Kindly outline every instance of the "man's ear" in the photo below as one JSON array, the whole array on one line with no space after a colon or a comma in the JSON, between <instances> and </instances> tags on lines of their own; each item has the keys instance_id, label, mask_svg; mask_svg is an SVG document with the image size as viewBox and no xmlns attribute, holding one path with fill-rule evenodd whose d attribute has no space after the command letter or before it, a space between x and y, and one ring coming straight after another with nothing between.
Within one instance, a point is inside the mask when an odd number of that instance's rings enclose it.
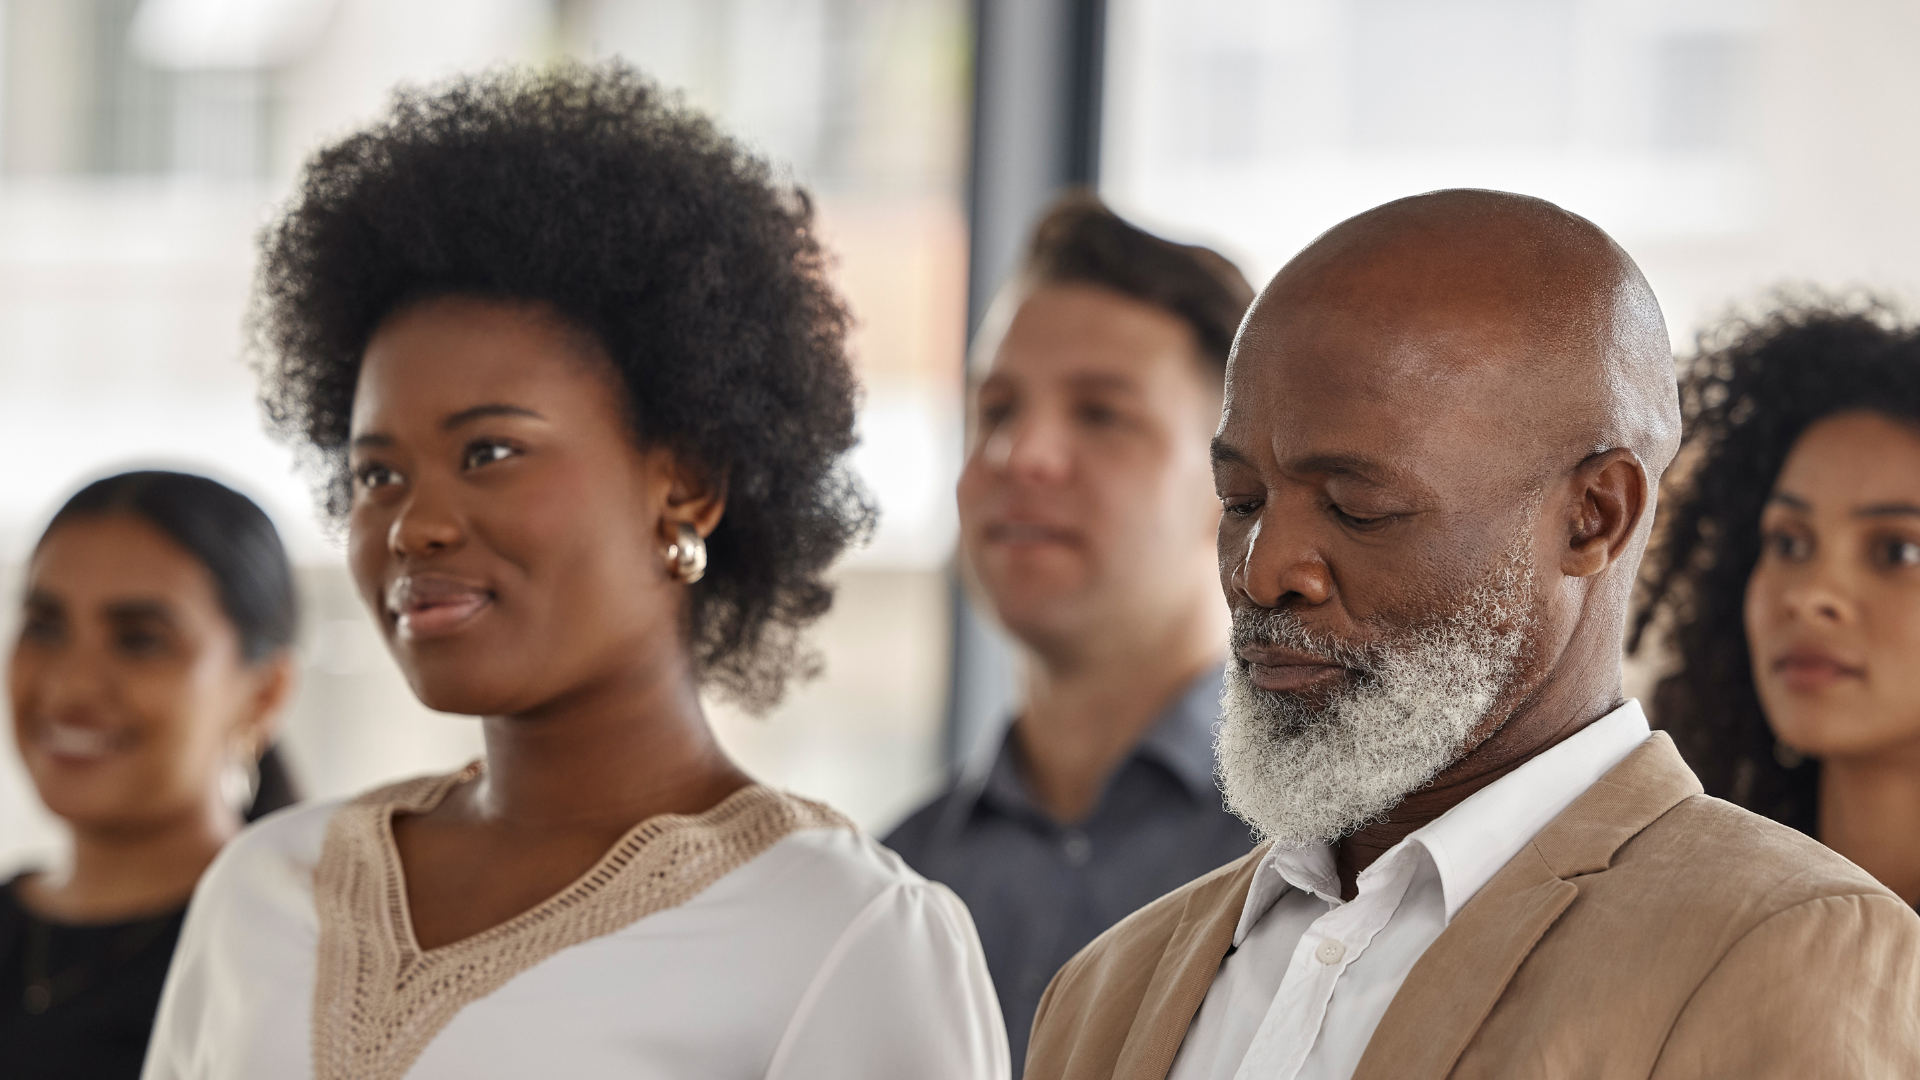
<instances>
[{"instance_id":1,"label":"man's ear","mask_svg":"<svg viewBox=\"0 0 1920 1080\"><path fill-rule=\"evenodd\" d=\"M1576 468L1569 482L1573 497L1567 517L1568 545L1562 560L1562 572L1569 577L1591 577L1606 569L1629 548L1650 500L1647 472L1637 456L1630 449L1616 448L1591 455Z\"/></svg>"}]
</instances>

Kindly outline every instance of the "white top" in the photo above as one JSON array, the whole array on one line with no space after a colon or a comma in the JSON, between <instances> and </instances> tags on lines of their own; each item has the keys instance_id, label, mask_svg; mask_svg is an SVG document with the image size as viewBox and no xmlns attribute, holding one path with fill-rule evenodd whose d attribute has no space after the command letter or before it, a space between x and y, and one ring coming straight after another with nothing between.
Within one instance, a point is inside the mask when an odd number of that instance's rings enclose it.
<instances>
[{"instance_id":1,"label":"white top","mask_svg":"<svg viewBox=\"0 0 1920 1080\"><path fill-rule=\"evenodd\" d=\"M455 1012L403 1074L411 1080L478 1080L548 1076L590 1078L936 1078L1004 1080L1010 1069L1004 1028L974 927L962 903L945 887L924 880L871 838L846 826L794 830L683 902L546 956ZM196 891L165 988L143 1077L147 1080L305 1080L315 1073L312 1033L320 928L316 914L315 871L337 802L285 811L247 830L214 862Z\"/></svg>"},{"instance_id":2,"label":"white top","mask_svg":"<svg viewBox=\"0 0 1920 1080\"><path fill-rule=\"evenodd\" d=\"M1377 1025L1411 969L1463 905L1557 815L1650 736L1649 727L1637 701L1630 701L1481 790L1396 844L1357 877L1357 897L1343 904L1331 846L1270 850L1255 873L1233 941L1235 949L1223 963L1173 1063L1168 1080L1345 1080L1353 1074Z\"/></svg>"}]
</instances>

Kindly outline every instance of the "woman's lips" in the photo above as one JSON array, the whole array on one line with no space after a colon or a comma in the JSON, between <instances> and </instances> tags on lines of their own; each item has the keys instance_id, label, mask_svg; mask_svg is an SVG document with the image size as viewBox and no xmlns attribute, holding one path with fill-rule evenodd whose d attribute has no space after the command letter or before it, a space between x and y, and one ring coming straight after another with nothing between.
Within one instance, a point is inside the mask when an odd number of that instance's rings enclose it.
<instances>
[{"instance_id":1,"label":"woman's lips","mask_svg":"<svg viewBox=\"0 0 1920 1080\"><path fill-rule=\"evenodd\" d=\"M1864 678L1865 671L1860 667L1841 660L1822 650L1803 647L1788 650L1773 662L1772 669L1782 680L1790 691L1802 693L1819 692L1847 679Z\"/></svg>"},{"instance_id":2,"label":"woman's lips","mask_svg":"<svg viewBox=\"0 0 1920 1080\"><path fill-rule=\"evenodd\" d=\"M396 632L402 640L419 640L448 635L464 629L494 601L492 592L476 582L435 574L402 576L389 587L386 606L395 619Z\"/></svg>"}]
</instances>

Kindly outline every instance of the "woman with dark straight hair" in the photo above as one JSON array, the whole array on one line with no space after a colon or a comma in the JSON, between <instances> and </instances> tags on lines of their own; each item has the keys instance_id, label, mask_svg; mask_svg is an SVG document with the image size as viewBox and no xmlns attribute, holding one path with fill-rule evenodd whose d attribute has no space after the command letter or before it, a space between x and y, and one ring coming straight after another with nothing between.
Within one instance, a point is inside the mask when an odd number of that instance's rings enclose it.
<instances>
[{"instance_id":1,"label":"woman with dark straight hair","mask_svg":"<svg viewBox=\"0 0 1920 1080\"><path fill-rule=\"evenodd\" d=\"M10 656L9 687L17 748L41 799L72 830L72 859L62 870L20 874L0 890L0 1072L11 1080L83 1076L102 1080L138 1076L162 985L191 891L218 851L250 819L292 801L289 782L274 753L261 754L290 686L296 612L292 573L278 534L265 514L246 497L202 476L142 470L94 481L54 514L28 562L21 629Z\"/></svg>"},{"instance_id":2,"label":"woman with dark straight hair","mask_svg":"<svg viewBox=\"0 0 1920 1080\"><path fill-rule=\"evenodd\" d=\"M1911 904L1920 902L1920 331L1877 300L1788 302L1758 320L1734 320L1708 334L1681 373L1686 438L1662 504L1662 530L1645 572L1647 589L1629 647L1639 648L1650 626L1665 635L1680 662L1653 693L1654 722L1670 732L1708 792L1811 834L1863 868Z\"/></svg>"}]
</instances>

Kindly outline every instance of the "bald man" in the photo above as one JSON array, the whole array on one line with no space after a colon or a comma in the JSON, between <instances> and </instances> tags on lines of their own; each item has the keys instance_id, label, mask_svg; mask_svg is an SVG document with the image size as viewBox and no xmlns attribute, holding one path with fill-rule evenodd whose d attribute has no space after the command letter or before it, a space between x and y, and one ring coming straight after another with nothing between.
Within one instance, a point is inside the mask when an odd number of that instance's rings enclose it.
<instances>
[{"instance_id":1,"label":"bald man","mask_svg":"<svg viewBox=\"0 0 1920 1080\"><path fill-rule=\"evenodd\" d=\"M1052 981L1036 1017L1026 1077L1203 1080L1488 1077L1920 1077L1920 917L1868 875L1799 833L1704 795L1694 775L1621 690L1620 643L1631 590L1680 425L1666 333L1657 304L1634 262L1592 223L1539 200L1494 192L1450 190L1391 203L1336 226L1283 268L1254 304L1234 348L1214 451L1221 579L1234 619L1218 753L1228 804L1267 839L1257 850L1141 909L1080 952Z\"/></svg>"}]
</instances>

